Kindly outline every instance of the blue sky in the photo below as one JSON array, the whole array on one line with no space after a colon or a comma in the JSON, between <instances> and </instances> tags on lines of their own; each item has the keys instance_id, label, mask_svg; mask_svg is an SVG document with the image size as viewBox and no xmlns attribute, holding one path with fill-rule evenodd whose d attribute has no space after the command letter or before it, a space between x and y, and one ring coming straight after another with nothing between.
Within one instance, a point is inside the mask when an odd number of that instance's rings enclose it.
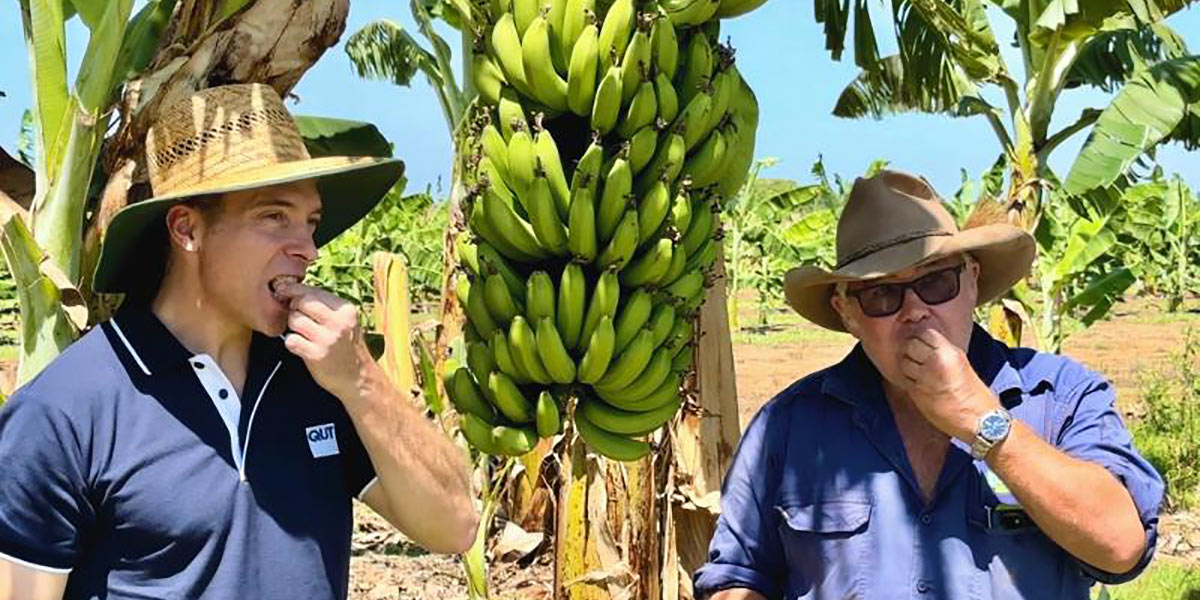
<instances>
[{"instance_id":1,"label":"blue sky","mask_svg":"<svg viewBox=\"0 0 1200 600\"><path fill-rule=\"evenodd\" d=\"M811 163L822 155L829 170L849 178L864 171L873 159L887 159L896 167L924 174L944 194L952 194L959 186L961 168L976 176L993 163L1000 149L990 128L982 118L952 119L943 116L903 115L880 120L840 120L829 113L839 93L856 73L849 52L840 63L831 61L825 51L822 29L811 18L811 3L772 0L756 12L722 24L722 37L732 38L740 71L756 92L761 108L757 155L777 157L781 162L763 176L808 180ZM293 91L300 98L293 106L293 112L372 121L395 145L398 156L406 162L411 191L429 184L444 189L448 180L451 146L442 113L434 94L422 76L416 77L410 89L357 78L340 44L326 54ZM21 114L30 105L28 67L17 8L10 4L0 10L0 55L6 67L0 73L0 90L8 95L0 100L0 145L13 153ZM407 2L353 1L344 40L354 31L375 19L392 19L414 30ZM1055 117L1055 129L1074 120L1086 106L1106 106L1108 97L1095 91L1070 91L1060 100ZM1179 172L1195 186L1200 186L1200 154L1188 154L1175 144L1160 151L1160 163L1170 172ZM1170 22L1185 38L1194 52L1200 51L1200 5L1174 17ZM1050 163L1064 177L1085 135L1080 135L1058 149ZM68 51L76 64L86 42L86 32L76 18L68 29ZM997 30L1000 40L1008 40L1012 31ZM1001 28L1008 20L993 17L993 24ZM1020 66L1015 54L1008 59L1010 67Z\"/></svg>"}]
</instances>

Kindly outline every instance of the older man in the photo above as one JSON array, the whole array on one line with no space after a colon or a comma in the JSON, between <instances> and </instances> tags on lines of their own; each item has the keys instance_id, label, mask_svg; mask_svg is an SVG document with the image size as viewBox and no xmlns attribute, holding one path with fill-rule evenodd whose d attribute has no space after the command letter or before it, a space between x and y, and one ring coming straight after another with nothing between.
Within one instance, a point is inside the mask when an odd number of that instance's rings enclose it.
<instances>
[{"instance_id":1,"label":"older man","mask_svg":"<svg viewBox=\"0 0 1200 600\"><path fill-rule=\"evenodd\" d=\"M392 386L366 350L355 305L301 281L318 248L364 216L402 174L399 161L348 157L310 158L292 119L273 89L258 84L210 88L167 107L148 136L148 170L155 197L122 210L110 225L94 279L95 290L127 294L118 315L86 334L11 398L0 413L0 600L123 599L339 599L347 596L353 497L359 498L419 543L436 552L457 553L471 546L477 523L464 455Z\"/></svg>"},{"instance_id":2,"label":"older man","mask_svg":"<svg viewBox=\"0 0 1200 600\"><path fill-rule=\"evenodd\" d=\"M828 598L1086 599L1093 582L1128 582L1146 567L1154 551L1162 478L1134 449L1115 406L1112 385L1068 358L1000 344L972 321L974 308L997 297L1026 275L1034 256L1034 241L1023 230L999 223L960 231L927 181L907 174L886 171L856 182L837 227L837 270L802 267L788 274L785 287L790 306L821 327L850 333L860 342L841 363L801 379L764 406L746 430L723 486L722 511L707 562L696 573L697 596L714 600Z\"/></svg>"}]
</instances>

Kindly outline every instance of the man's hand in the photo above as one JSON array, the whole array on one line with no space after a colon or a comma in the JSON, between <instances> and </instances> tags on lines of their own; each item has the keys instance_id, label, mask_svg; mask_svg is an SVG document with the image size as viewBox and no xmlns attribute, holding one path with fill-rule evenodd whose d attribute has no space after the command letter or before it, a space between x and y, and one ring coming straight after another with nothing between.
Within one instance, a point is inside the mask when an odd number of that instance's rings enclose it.
<instances>
[{"instance_id":1,"label":"man's hand","mask_svg":"<svg viewBox=\"0 0 1200 600\"><path fill-rule=\"evenodd\" d=\"M1000 407L999 401L984 382L977 375L963 350L932 328L926 328L905 342L902 348L901 371L905 379L903 387L910 396L913 403L927 420L941 431L968 443L973 441L978 420L989 411Z\"/></svg>"},{"instance_id":2,"label":"man's hand","mask_svg":"<svg viewBox=\"0 0 1200 600\"><path fill-rule=\"evenodd\" d=\"M370 361L363 337L357 307L327 291L298 283L289 283L278 287L276 292L290 300L288 323L289 332L285 338L285 348L304 360L315 381L329 392L342 399L352 398L357 393L361 371Z\"/></svg>"}]
</instances>

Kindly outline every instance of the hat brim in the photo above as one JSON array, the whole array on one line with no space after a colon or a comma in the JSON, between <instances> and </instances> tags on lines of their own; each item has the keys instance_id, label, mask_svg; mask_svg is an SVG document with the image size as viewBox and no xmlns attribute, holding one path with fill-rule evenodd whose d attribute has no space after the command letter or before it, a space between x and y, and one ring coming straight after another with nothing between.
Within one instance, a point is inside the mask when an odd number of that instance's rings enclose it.
<instances>
[{"instance_id":1,"label":"hat brim","mask_svg":"<svg viewBox=\"0 0 1200 600\"><path fill-rule=\"evenodd\" d=\"M162 252L161 248L146 247L155 237L148 235L151 228L162 225L166 213L173 206L187 199L205 195L226 193L312 179L316 180L322 203L322 220L314 234L315 246L322 246L356 223L374 208L404 173L404 163L397 159L370 157L322 157L313 159L276 164L207 180L203 184L129 205L116 214L106 230L93 279L93 290L103 293L123 293L133 288L138 277L145 277L133 262L144 252Z\"/></svg>"},{"instance_id":2,"label":"hat brim","mask_svg":"<svg viewBox=\"0 0 1200 600\"><path fill-rule=\"evenodd\" d=\"M790 307L805 318L830 330L845 332L844 323L830 302L836 283L860 281L882 278L922 264L968 251L980 265L977 305L982 305L1000 296L1028 274L1036 253L1036 245L1033 237L1020 228L1000 223L964 230L949 236L931 236L896 245L872 254L832 271L810 266L796 268L786 273L784 285L785 297Z\"/></svg>"}]
</instances>

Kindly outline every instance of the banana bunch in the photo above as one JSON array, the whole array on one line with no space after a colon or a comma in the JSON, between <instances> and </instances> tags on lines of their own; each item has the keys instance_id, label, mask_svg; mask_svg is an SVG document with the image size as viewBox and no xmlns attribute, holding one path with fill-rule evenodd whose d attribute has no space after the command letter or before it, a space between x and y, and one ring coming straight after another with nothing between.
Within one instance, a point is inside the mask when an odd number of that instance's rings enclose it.
<instances>
[{"instance_id":1,"label":"banana bunch","mask_svg":"<svg viewBox=\"0 0 1200 600\"><path fill-rule=\"evenodd\" d=\"M616 460L637 460L652 451L646 437L671 421L684 405L683 384L693 364L696 315L712 280L721 242L719 208L743 183L753 158L758 111L756 98L734 65L732 50L717 43L720 15L737 9L724 0L668 0L657 6L622 0L598 4L593 0L498 0L491 5L490 24L478 42L472 75L480 93L460 147L467 192L463 205L468 231L458 236L457 296L466 313L465 362L446 373L445 387L460 416L463 434L478 450L495 455L524 455L541 439L561 434L567 421L594 452Z\"/></svg>"}]
</instances>

